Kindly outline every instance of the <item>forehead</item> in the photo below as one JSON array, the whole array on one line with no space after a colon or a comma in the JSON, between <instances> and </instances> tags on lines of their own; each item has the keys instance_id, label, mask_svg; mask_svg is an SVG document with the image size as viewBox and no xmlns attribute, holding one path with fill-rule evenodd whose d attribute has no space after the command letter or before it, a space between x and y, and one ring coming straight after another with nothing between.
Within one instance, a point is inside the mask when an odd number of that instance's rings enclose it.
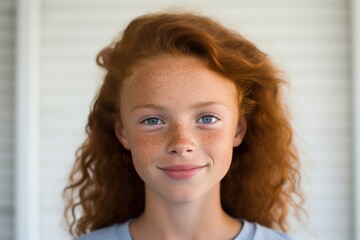
<instances>
[{"instance_id":1,"label":"forehead","mask_svg":"<svg viewBox=\"0 0 360 240\"><path fill-rule=\"evenodd\" d=\"M125 80L121 93L121 101L130 104L135 101L150 102L157 98L164 100L170 100L182 102L191 101L233 101L237 93L235 85L231 80L211 70L200 60L195 57L185 56L170 56L166 55L142 62L134 70L133 74Z\"/></svg>"}]
</instances>

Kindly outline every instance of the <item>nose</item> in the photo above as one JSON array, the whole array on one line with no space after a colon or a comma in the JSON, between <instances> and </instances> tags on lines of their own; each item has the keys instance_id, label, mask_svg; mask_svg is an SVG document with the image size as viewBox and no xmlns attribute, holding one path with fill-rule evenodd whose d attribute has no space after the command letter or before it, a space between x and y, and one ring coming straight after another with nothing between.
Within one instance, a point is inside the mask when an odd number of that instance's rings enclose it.
<instances>
[{"instance_id":1,"label":"nose","mask_svg":"<svg viewBox=\"0 0 360 240\"><path fill-rule=\"evenodd\" d=\"M195 148L195 143L194 138L193 129L184 127L182 126L178 126L168 131L170 132L169 133L168 152L169 153L175 155L183 156L185 154L193 152Z\"/></svg>"}]
</instances>

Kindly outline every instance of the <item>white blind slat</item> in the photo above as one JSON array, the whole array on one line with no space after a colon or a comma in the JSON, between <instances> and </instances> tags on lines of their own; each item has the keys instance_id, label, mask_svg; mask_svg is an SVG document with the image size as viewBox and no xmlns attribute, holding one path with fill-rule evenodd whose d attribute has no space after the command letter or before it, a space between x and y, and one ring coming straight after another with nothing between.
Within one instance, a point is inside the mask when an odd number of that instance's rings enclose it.
<instances>
[{"instance_id":1,"label":"white blind slat","mask_svg":"<svg viewBox=\"0 0 360 240\"><path fill-rule=\"evenodd\" d=\"M13 41L14 37L15 13L15 1L0 1L0 84L0 197L0 239L5 240L11 240L14 236L13 232L14 200L13 196L14 190L14 161L13 148L14 134L13 130L14 114L14 94L13 90L14 80L14 45Z\"/></svg>"}]
</instances>

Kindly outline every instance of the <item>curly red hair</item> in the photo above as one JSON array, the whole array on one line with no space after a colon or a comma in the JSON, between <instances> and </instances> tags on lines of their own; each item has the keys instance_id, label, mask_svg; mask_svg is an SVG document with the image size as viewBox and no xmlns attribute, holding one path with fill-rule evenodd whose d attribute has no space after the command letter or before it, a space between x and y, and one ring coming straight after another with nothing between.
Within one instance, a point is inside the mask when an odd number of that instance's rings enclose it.
<instances>
[{"instance_id":1,"label":"curly red hair","mask_svg":"<svg viewBox=\"0 0 360 240\"><path fill-rule=\"evenodd\" d=\"M237 87L240 98L240 110L247 122L247 132L241 145L235 148L230 169L221 183L221 201L223 209L231 216L256 222L271 228L279 228L286 232L289 206L301 210L303 196L300 190L300 180L299 159L293 143L293 132L287 112L282 102L280 88L285 81L281 79L277 70L266 55L253 44L237 33L227 29L207 17L189 13L157 13L138 17L127 26L121 37L100 52L97 57L97 64L106 69L106 76L93 105L86 128L87 138L77 152L75 165L71 173L69 183L63 192L67 202L65 214L72 235L76 236L139 216L143 212L145 199L144 184L135 171L129 151L122 147L114 133L114 116L119 113L119 94L123 80L131 75L142 61L164 54L195 56L202 60L209 68L233 80Z\"/></svg>"}]
</instances>

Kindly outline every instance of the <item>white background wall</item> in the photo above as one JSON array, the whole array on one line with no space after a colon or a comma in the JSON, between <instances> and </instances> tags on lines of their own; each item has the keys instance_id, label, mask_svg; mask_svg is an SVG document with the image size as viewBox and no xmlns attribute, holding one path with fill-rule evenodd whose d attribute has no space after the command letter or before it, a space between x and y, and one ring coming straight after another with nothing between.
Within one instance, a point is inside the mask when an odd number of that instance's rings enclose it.
<instances>
[{"instance_id":1,"label":"white background wall","mask_svg":"<svg viewBox=\"0 0 360 240\"><path fill-rule=\"evenodd\" d=\"M359 69L360 63L360 2L356 0L352 1L350 6L352 19L351 23L352 41L352 80L353 120L353 126L355 126L353 129L353 147L354 161L352 165L354 177L353 176L354 196L354 218L355 239L360 239L360 173L360 126L359 128L360 119L360 67Z\"/></svg>"},{"instance_id":2,"label":"white background wall","mask_svg":"<svg viewBox=\"0 0 360 240\"><path fill-rule=\"evenodd\" d=\"M14 166L14 109L15 105L14 100L14 70L15 58L14 60L15 46L14 42L15 36L15 3L10 0L0 1L0 238L5 240L13 238L14 224L13 226L14 212L14 180L13 176Z\"/></svg>"},{"instance_id":3,"label":"white background wall","mask_svg":"<svg viewBox=\"0 0 360 240\"><path fill-rule=\"evenodd\" d=\"M179 6L185 9L199 11L214 17L228 26L237 30L272 56L275 63L283 70L286 77L290 82L287 99L292 110L297 142L304 169L303 184L307 197L308 222L303 224L293 223L293 233L303 239L349 239L353 239L352 214L353 210L352 153L351 145L352 129L350 62L350 23L348 1L344 0L245 0L241 1L229 0L219 1L209 0L189 1L141 0L137 1L113 0L43 0L38 2L38 16L40 21L35 30L39 41L39 50L34 54L40 57L37 95L39 112L35 112L39 128L33 137L39 140L39 147L36 151L39 157L36 169L29 168L28 173L37 179L38 187L32 197L37 200L26 206L35 206L38 223L28 222L38 234L39 239L69 239L61 225L62 205L61 192L74 159L74 152L84 137L84 128L91 101L101 80L102 73L95 64L95 54L112 40L132 18L140 14ZM14 177L11 172L20 172L14 169L13 128L14 99L12 94L14 77L12 68L14 20L14 2L10 0L0 4L0 98L0 197L0 239L13 239L13 202ZM17 219L21 218L21 211L17 214ZM22 231L19 224L17 231Z\"/></svg>"}]
</instances>

